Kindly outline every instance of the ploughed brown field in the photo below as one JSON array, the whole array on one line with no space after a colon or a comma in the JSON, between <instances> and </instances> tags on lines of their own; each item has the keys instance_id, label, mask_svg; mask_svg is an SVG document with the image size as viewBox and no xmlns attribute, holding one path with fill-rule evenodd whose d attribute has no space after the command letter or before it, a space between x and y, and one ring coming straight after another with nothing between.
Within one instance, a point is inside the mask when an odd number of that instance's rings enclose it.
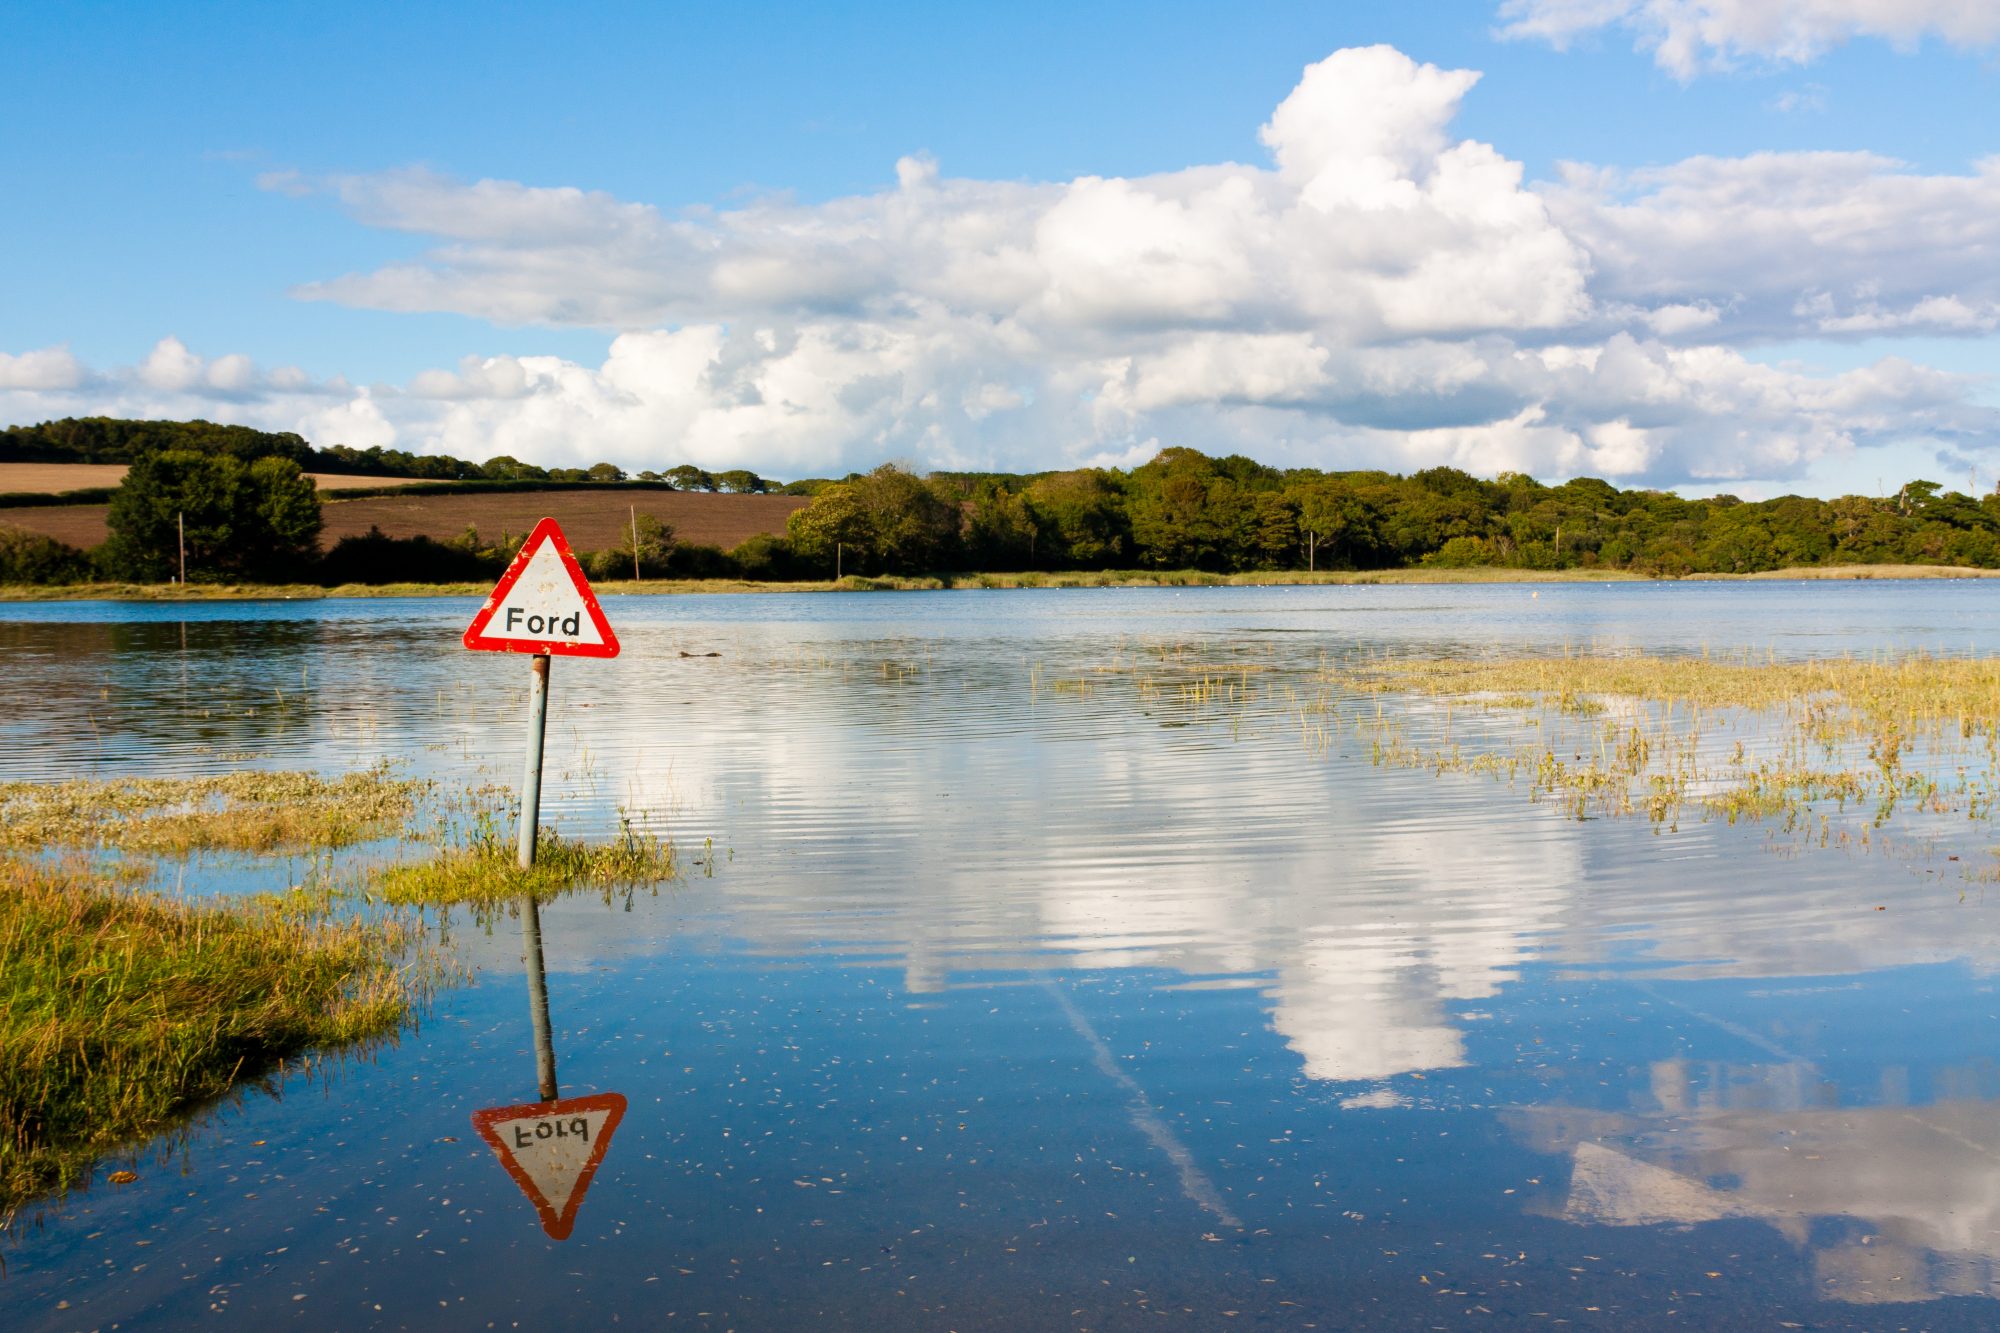
<instances>
[{"instance_id":1,"label":"ploughed brown field","mask_svg":"<svg viewBox=\"0 0 2000 1333\"><path fill-rule=\"evenodd\" d=\"M365 534L373 526L392 537L429 536L443 541L474 527L490 542L507 532L518 542L543 516L555 516L575 550L597 550L619 545L629 530L631 505L673 528L677 540L728 549L759 533L783 534L788 516L808 503L804 497L696 493L615 487L589 490L326 499L321 544L326 549L346 536ZM106 504L0 509L0 523L41 533L81 549L97 545L106 538Z\"/></svg>"},{"instance_id":2,"label":"ploughed brown field","mask_svg":"<svg viewBox=\"0 0 2000 1333\"><path fill-rule=\"evenodd\" d=\"M0 462L0 493L35 493L56 494L75 490L118 486L122 482L127 464L65 464ZM414 479L310 473L321 491L413 484Z\"/></svg>"}]
</instances>

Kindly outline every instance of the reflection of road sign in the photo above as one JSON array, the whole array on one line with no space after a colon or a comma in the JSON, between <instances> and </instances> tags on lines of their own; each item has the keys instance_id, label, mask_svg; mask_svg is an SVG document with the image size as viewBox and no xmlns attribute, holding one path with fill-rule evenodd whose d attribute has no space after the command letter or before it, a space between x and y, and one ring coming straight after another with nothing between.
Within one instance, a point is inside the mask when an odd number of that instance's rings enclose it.
<instances>
[{"instance_id":1,"label":"reflection of road sign","mask_svg":"<svg viewBox=\"0 0 2000 1333\"><path fill-rule=\"evenodd\" d=\"M617 656L620 647L555 519L546 517L539 522L463 635L466 648L607 658Z\"/></svg>"},{"instance_id":2,"label":"reflection of road sign","mask_svg":"<svg viewBox=\"0 0 2000 1333\"><path fill-rule=\"evenodd\" d=\"M536 1208L546 1234L559 1241L568 1238L578 1210L627 1105L621 1094L609 1093L578 1098L480 1110L471 1116L474 1128L498 1154L506 1170Z\"/></svg>"}]
</instances>

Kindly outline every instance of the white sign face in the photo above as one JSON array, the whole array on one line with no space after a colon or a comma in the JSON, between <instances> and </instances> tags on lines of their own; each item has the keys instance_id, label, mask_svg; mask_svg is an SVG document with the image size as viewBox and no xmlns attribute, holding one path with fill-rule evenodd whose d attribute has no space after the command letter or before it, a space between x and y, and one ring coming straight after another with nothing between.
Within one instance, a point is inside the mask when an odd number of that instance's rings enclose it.
<instances>
[{"instance_id":1,"label":"white sign face","mask_svg":"<svg viewBox=\"0 0 2000 1333\"><path fill-rule=\"evenodd\" d=\"M520 576L497 605L486 629L486 637L540 641L554 639L600 646L604 641L577 588L552 544L545 541L532 555Z\"/></svg>"},{"instance_id":2,"label":"white sign face","mask_svg":"<svg viewBox=\"0 0 2000 1333\"><path fill-rule=\"evenodd\" d=\"M617 655L618 643L582 572L553 518L541 520L465 633L464 642L468 648L548 654L606 657Z\"/></svg>"},{"instance_id":3,"label":"white sign face","mask_svg":"<svg viewBox=\"0 0 2000 1333\"><path fill-rule=\"evenodd\" d=\"M500 1157L509 1174L536 1208L545 1231L556 1240L568 1236L578 1209L624 1111L626 1099L613 1093L554 1102L488 1109L474 1114L474 1126Z\"/></svg>"}]
</instances>

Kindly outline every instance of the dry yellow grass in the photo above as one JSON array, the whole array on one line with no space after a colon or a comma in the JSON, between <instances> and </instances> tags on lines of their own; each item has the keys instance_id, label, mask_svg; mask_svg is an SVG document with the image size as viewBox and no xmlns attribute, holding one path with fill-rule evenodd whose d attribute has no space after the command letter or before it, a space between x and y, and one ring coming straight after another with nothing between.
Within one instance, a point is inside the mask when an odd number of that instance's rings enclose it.
<instances>
[{"instance_id":1,"label":"dry yellow grass","mask_svg":"<svg viewBox=\"0 0 2000 1333\"><path fill-rule=\"evenodd\" d=\"M333 778L299 772L247 771L206 778L77 779L58 783L15 782L0 784L0 846L29 850L58 846L115 848L131 852L179 854L217 849L256 853L336 847L397 833L408 821L429 783L392 777L386 765Z\"/></svg>"}]
</instances>

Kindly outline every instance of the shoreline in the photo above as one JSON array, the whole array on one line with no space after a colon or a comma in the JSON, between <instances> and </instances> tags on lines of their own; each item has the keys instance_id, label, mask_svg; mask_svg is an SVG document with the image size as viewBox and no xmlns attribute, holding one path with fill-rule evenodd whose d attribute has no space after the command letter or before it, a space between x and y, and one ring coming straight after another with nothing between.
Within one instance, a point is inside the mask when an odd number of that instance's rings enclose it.
<instances>
[{"instance_id":1,"label":"shoreline","mask_svg":"<svg viewBox=\"0 0 2000 1333\"><path fill-rule=\"evenodd\" d=\"M600 596L633 596L924 591L1039 588L1234 587L1522 584L1764 581L1854 581L2000 578L2000 571L1961 566L1885 565L1808 566L1744 574L1697 573L1674 579L1608 569L1546 571L1481 567L1458 569L1410 568L1363 571L1275 571L1221 574L1192 571L1085 571L898 576L848 576L837 581L764 582L735 579L675 579L604 581L592 585ZM0 585L0 602L81 601L187 602L410 597L481 597L492 590L487 582L362 585L122 584Z\"/></svg>"}]
</instances>

